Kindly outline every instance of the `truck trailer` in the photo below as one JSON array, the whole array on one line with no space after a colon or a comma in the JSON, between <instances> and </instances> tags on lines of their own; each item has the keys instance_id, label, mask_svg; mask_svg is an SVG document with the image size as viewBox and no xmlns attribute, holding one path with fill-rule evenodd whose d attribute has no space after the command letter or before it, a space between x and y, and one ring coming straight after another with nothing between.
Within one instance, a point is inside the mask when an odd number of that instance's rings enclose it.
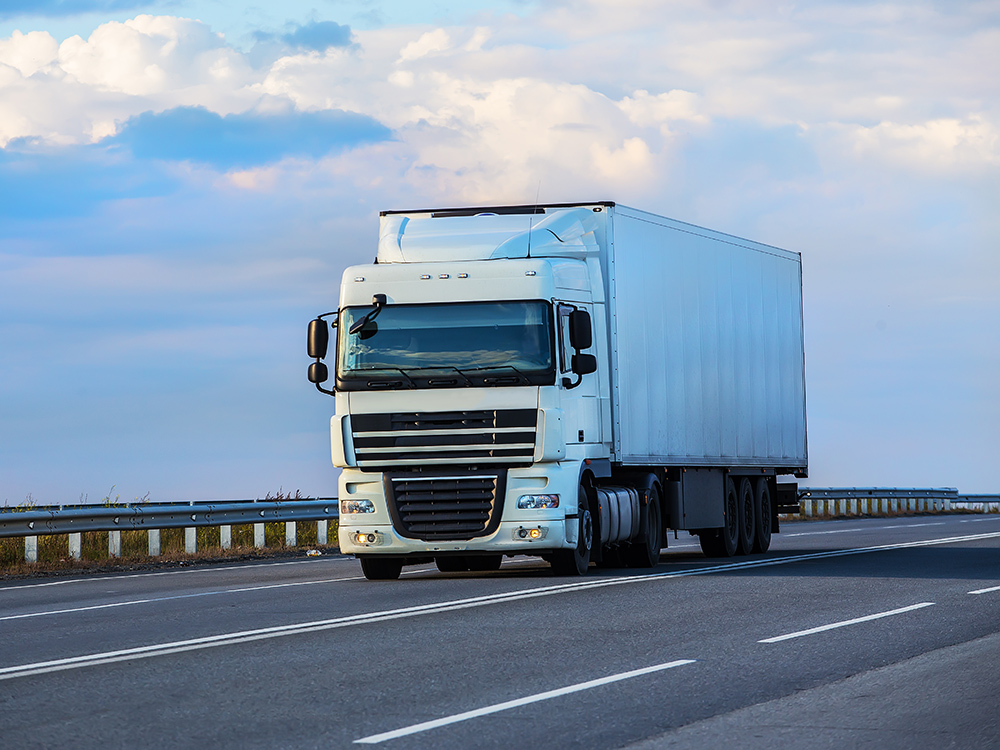
<instances>
[{"instance_id":1,"label":"truck trailer","mask_svg":"<svg viewBox=\"0 0 1000 750\"><path fill-rule=\"evenodd\" d=\"M778 525L779 492L794 491L794 484L776 479L808 476L801 267L799 254L609 202L383 211L375 263L344 270L338 309L311 320L308 330L309 380L336 404L330 424L333 465L339 467L339 543L342 553L358 556L367 579L396 579L404 564L434 562L441 571L496 570L505 556L541 556L558 575L583 575L590 565L655 567L670 530L697 534L704 554L714 557L766 552ZM333 333L333 374L324 363Z\"/></svg>"}]
</instances>

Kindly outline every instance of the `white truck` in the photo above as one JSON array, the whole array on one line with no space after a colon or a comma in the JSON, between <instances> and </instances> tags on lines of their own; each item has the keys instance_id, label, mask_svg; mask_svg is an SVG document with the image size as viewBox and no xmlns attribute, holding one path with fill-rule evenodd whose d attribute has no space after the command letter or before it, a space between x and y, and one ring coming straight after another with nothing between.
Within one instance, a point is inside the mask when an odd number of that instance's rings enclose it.
<instances>
[{"instance_id":1,"label":"white truck","mask_svg":"<svg viewBox=\"0 0 1000 750\"><path fill-rule=\"evenodd\" d=\"M560 575L583 575L592 562L600 566L655 566L670 530L694 533L709 557L765 552L778 525L779 491L794 492L794 483L776 484L778 475L807 476L801 259L794 253L608 202L382 212L376 263L345 269L338 309L309 322L309 380L336 400L331 425L332 461L343 470L339 479L339 544L342 552L357 556L368 579L396 579L404 564L433 561L441 571L497 570L504 556L539 555ZM325 362L332 326L336 345L333 385Z\"/></svg>"}]
</instances>

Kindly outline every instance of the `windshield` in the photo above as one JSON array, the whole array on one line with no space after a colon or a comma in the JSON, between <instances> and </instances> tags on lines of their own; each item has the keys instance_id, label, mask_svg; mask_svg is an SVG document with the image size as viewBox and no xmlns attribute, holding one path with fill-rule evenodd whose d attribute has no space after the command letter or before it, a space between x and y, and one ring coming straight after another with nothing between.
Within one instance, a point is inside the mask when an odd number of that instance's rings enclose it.
<instances>
[{"instance_id":1,"label":"windshield","mask_svg":"<svg viewBox=\"0 0 1000 750\"><path fill-rule=\"evenodd\" d=\"M554 383L551 305L540 301L386 305L355 334L350 333L351 327L374 310L371 306L346 308L342 311L339 326L338 389L453 387L546 384Z\"/></svg>"}]
</instances>

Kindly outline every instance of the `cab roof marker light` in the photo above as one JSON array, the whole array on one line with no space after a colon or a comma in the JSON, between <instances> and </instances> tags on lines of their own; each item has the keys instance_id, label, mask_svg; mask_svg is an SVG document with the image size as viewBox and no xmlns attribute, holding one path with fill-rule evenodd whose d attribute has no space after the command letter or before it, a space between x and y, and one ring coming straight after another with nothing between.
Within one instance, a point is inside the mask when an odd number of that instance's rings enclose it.
<instances>
[{"instance_id":1,"label":"cab roof marker light","mask_svg":"<svg viewBox=\"0 0 1000 750\"><path fill-rule=\"evenodd\" d=\"M356 282L363 282L365 281L365 277L362 276L358 276L354 278L355 283Z\"/></svg>"},{"instance_id":2,"label":"cab roof marker light","mask_svg":"<svg viewBox=\"0 0 1000 750\"><path fill-rule=\"evenodd\" d=\"M444 273L440 274L439 273L439 279L448 279L450 278L450 274Z\"/></svg>"},{"instance_id":3,"label":"cab roof marker light","mask_svg":"<svg viewBox=\"0 0 1000 750\"><path fill-rule=\"evenodd\" d=\"M459 273L457 277L461 279L465 279L469 277L469 274L467 273Z\"/></svg>"},{"instance_id":4,"label":"cab roof marker light","mask_svg":"<svg viewBox=\"0 0 1000 750\"><path fill-rule=\"evenodd\" d=\"M532 270L525 271L525 275L530 277L535 276L536 276L536 271Z\"/></svg>"},{"instance_id":5,"label":"cab roof marker light","mask_svg":"<svg viewBox=\"0 0 1000 750\"><path fill-rule=\"evenodd\" d=\"M431 276L428 274L422 274L420 277L421 280L427 280L431 279Z\"/></svg>"}]
</instances>

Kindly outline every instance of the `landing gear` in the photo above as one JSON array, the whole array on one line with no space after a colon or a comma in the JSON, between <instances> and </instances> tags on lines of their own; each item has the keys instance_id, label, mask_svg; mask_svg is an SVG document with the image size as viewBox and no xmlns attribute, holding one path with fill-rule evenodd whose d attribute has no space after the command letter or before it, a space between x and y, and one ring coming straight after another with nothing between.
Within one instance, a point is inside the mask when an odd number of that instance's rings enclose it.
<instances>
[{"instance_id":1,"label":"landing gear","mask_svg":"<svg viewBox=\"0 0 1000 750\"><path fill-rule=\"evenodd\" d=\"M400 558L375 555L360 555L359 557L364 575L369 580L393 580L398 579L401 573L402 565L402 559Z\"/></svg>"},{"instance_id":2,"label":"landing gear","mask_svg":"<svg viewBox=\"0 0 1000 750\"><path fill-rule=\"evenodd\" d=\"M552 571L555 575L564 576L583 576L589 568L594 531L594 525L586 492L581 485L578 492L578 540L575 550L559 550L551 556Z\"/></svg>"}]
</instances>

